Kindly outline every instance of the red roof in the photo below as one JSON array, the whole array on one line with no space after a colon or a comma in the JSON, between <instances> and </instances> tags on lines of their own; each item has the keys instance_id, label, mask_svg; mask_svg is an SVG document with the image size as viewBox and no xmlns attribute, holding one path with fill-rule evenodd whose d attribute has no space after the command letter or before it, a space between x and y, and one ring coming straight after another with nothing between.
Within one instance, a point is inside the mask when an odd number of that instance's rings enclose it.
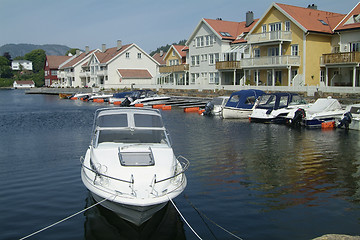
<instances>
[{"instance_id":1,"label":"red roof","mask_svg":"<svg viewBox=\"0 0 360 240\"><path fill-rule=\"evenodd\" d=\"M122 78L133 79L145 79L143 78L151 79L152 77L148 70L144 69L118 69L118 71L120 74Z\"/></svg>"},{"instance_id":2,"label":"red roof","mask_svg":"<svg viewBox=\"0 0 360 240\"><path fill-rule=\"evenodd\" d=\"M360 24L359 19L357 20L356 21L355 17L358 17L360 13L360 1L342 20L334 30L345 30L349 29L360 28Z\"/></svg>"},{"instance_id":3,"label":"red roof","mask_svg":"<svg viewBox=\"0 0 360 240\"><path fill-rule=\"evenodd\" d=\"M277 3L274 3L283 10L308 31L327 33L332 33L332 31L336 26L345 16L345 14L342 14L324 11L314 9L310 8L306 8Z\"/></svg>"},{"instance_id":4,"label":"red roof","mask_svg":"<svg viewBox=\"0 0 360 240\"><path fill-rule=\"evenodd\" d=\"M82 60L87 56L88 56L96 50L93 50L88 53L84 53L86 52L81 53L79 56L77 56L73 59L64 65L62 68L65 68L72 67L76 64Z\"/></svg>"},{"instance_id":5,"label":"red roof","mask_svg":"<svg viewBox=\"0 0 360 240\"><path fill-rule=\"evenodd\" d=\"M66 61L67 60L71 58L71 56L59 56L51 55L47 55L46 58L48 63L48 67L51 69L58 69L59 65L60 65Z\"/></svg>"},{"instance_id":6,"label":"red roof","mask_svg":"<svg viewBox=\"0 0 360 240\"><path fill-rule=\"evenodd\" d=\"M131 44L127 44L129 45L124 45L118 50L117 51L117 47L109 48L104 52L96 52L95 54L100 63L107 63L107 62L115 57L128 48Z\"/></svg>"},{"instance_id":7,"label":"red roof","mask_svg":"<svg viewBox=\"0 0 360 240\"><path fill-rule=\"evenodd\" d=\"M243 33L248 33L252 28L258 20L259 19L255 19L252 24L250 24L247 28L246 26L246 22L236 22L220 20L208 19L203 19L223 38L221 39L235 40Z\"/></svg>"},{"instance_id":8,"label":"red roof","mask_svg":"<svg viewBox=\"0 0 360 240\"><path fill-rule=\"evenodd\" d=\"M181 45L172 45L180 55L182 57L186 57L186 51L185 47L187 46Z\"/></svg>"},{"instance_id":9,"label":"red roof","mask_svg":"<svg viewBox=\"0 0 360 240\"><path fill-rule=\"evenodd\" d=\"M164 58L166 54L164 53L163 52L161 56L160 53L156 53L151 57L154 59L161 65L165 65L166 63L164 59Z\"/></svg>"}]
</instances>

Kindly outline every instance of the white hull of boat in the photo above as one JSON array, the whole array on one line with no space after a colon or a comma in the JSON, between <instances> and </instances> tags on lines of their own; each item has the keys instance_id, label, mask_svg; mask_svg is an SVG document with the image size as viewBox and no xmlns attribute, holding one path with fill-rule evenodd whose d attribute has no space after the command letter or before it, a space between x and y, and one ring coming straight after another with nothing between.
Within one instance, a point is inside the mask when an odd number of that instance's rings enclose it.
<instances>
[{"instance_id":1,"label":"white hull of boat","mask_svg":"<svg viewBox=\"0 0 360 240\"><path fill-rule=\"evenodd\" d=\"M110 200L102 201L105 199L93 193L92 194L92 195L96 202L101 202L101 205L117 214L120 217L138 226L142 225L144 223L150 219L154 214L162 209L167 203L167 201L159 204L147 206L140 206L121 204Z\"/></svg>"},{"instance_id":2,"label":"white hull of boat","mask_svg":"<svg viewBox=\"0 0 360 240\"><path fill-rule=\"evenodd\" d=\"M248 119L250 114L252 113L252 109L245 109L233 108L225 107L222 111L222 117L225 119Z\"/></svg>"}]
</instances>

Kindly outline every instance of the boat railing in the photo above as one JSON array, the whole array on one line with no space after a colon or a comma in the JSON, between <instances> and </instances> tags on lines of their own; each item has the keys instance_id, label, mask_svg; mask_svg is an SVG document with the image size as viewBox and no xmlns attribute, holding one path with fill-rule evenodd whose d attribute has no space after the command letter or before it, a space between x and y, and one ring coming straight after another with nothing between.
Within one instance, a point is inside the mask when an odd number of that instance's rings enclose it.
<instances>
[{"instance_id":1,"label":"boat railing","mask_svg":"<svg viewBox=\"0 0 360 240\"><path fill-rule=\"evenodd\" d=\"M173 179L182 174L187 170L190 164L189 160L188 160L184 157L180 155L179 157L178 155L177 161L180 163L181 167L181 171L178 172L178 165L176 165L174 173L174 175L170 177L159 180L158 181L155 177L154 182L155 184L158 183L166 181Z\"/></svg>"},{"instance_id":2,"label":"boat railing","mask_svg":"<svg viewBox=\"0 0 360 240\"><path fill-rule=\"evenodd\" d=\"M178 176L184 173L188 168L190 164L189 160L182 156L178 156L177 160L180 164L181 165L181 169L182 170L178 171L178 164L176 164L174 175L170 177L159 180L156 179L156 176L154 180L153 179L154 184L174 179ZM131 180L126 180L118 178L117 178L101 173L94 169L88 167L84 165L84 156L82 156L81 155L80 160L82 167L96 174L96 176L105 177L114 180L131 184L134 184L135 181L133 177L131 177ZM96 178L97 177L95 177L94 182Z\"/></svg>"},{"instance_id":3,"label":"boat railing","mask_svg":"<svg viewBox=\"0 0 360 240\"><path fill-rule=\"evenodd\" d=\"M82 156L81 155L80 160L82 167L96 174L96 176L99 176L109 178L114 180L123 182L131 184L134 184L134 180L132 175L131 180L126 180L117 178L101 173L96 170L95 170L84 165L84 156ZM96 178L97 177L95 177L94 182Z\"/></svg>"}]
</instances>

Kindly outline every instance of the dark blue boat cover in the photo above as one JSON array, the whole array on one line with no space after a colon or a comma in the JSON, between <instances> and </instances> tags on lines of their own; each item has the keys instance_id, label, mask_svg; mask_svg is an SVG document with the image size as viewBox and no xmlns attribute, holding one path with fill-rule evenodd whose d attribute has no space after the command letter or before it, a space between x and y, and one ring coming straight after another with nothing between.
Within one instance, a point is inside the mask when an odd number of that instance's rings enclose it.
<instances>
[{"instance_id":1,"label":"dark blue boat cover","mask_svg":"<svg viewBox=\"0 0 360 240\"><path fill-rule=\"evenodd\" d=\"M132 92L121 92L113 94L113 97L116 98L124 98L128 96L131 96Z\"/></svg>"},{"instance_id":2,"label":"dark blue boat cover","mask_svg":"<svg viewBox=\"0 0 360 240\"><path fill-rule=\"evenodd\" d=\"M253 89L249 89L247 90L243 90L232 93L230 97L225 106L226 107L232 107L242 109L251 109L253 106L255 102L258 97L264 94L264 92L260 90Z\"/></svg>"}]
</instances>

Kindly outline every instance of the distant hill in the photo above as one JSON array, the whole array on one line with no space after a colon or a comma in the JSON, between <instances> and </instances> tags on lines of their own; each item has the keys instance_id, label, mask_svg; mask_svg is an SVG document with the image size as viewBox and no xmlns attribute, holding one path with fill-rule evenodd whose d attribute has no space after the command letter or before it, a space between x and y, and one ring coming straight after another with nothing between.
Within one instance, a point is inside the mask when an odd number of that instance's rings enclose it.
<instances>
[{"instance_id":1,"label":"distant hill","mask_svg":"<svg viewBox=\"0 0 360 240\"><path fill-rule=\"evenodd\" d=\"M1 55L2 57L5 52L9 52L12 59L19 56L23 56L28 53L36 49L43 49L46 53L48 55L65 55L66 53L70 48L66 46L62 45L50 44L41 45L27 44L7 44L0 47L0 57Z\"/></svg>"}]
</instances>

